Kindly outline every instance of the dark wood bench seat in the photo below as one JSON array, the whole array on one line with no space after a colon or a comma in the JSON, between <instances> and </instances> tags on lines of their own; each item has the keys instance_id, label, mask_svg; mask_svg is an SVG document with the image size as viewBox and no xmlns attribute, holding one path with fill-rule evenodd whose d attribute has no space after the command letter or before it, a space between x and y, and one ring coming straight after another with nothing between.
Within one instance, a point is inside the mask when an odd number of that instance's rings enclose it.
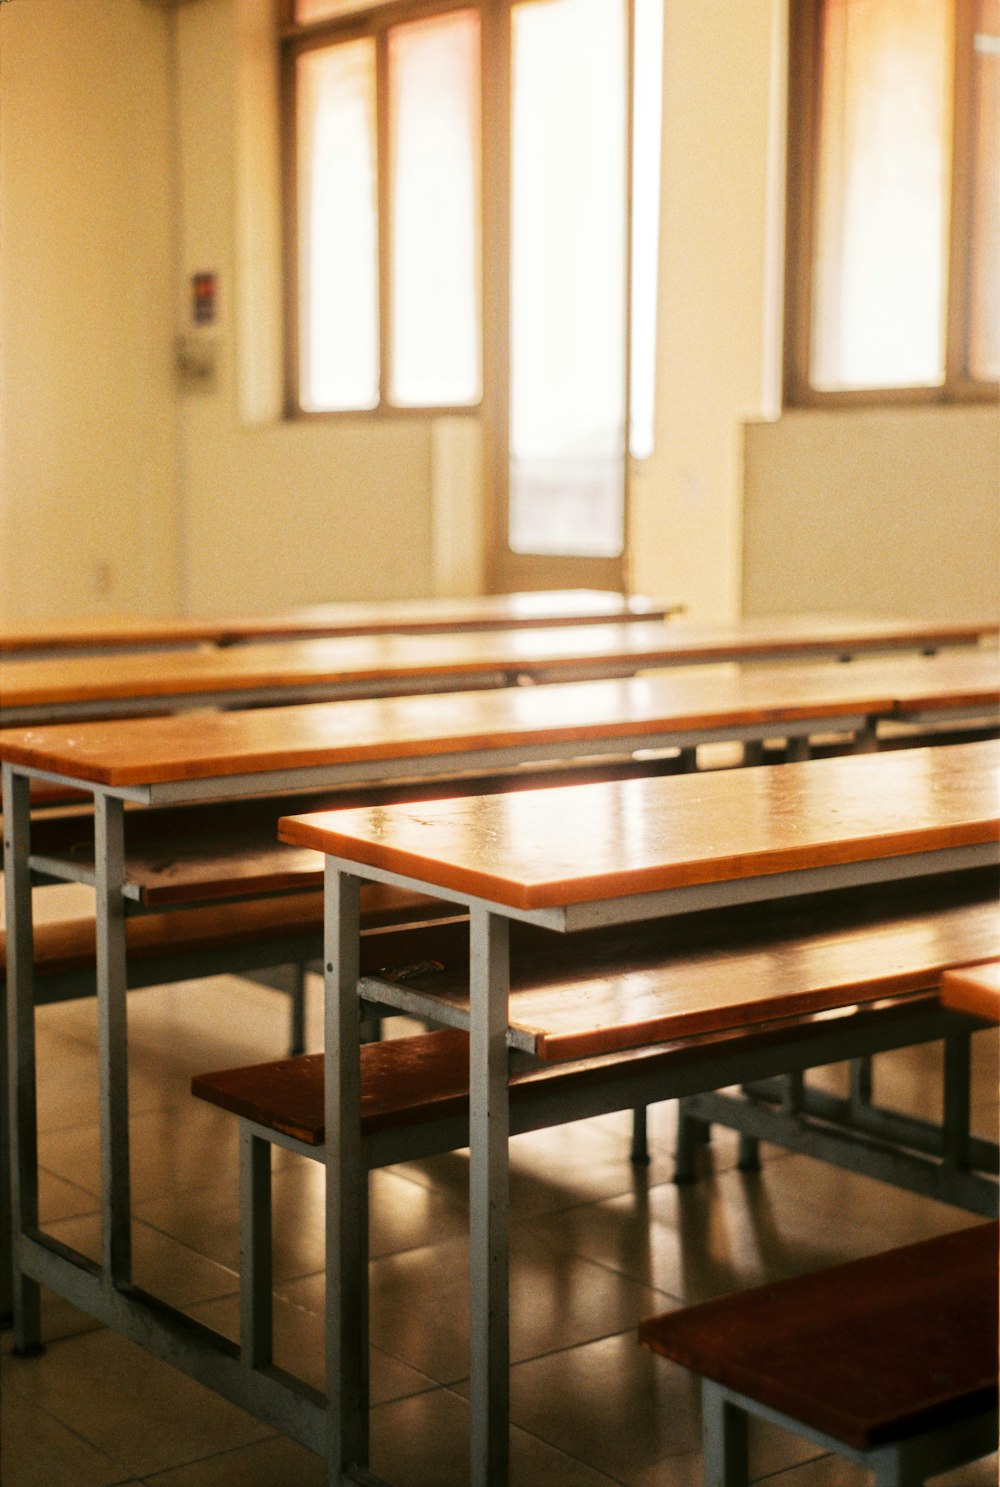
<instances>
[{"instance_id":1,"label":"dark wood bench seat","mask_svg":"<svg viewBox=\"0 0 1000 1487\"><path fill-rule=\"evenodd\" d=\"M946 1437L965 1423L986 1416L985 1447L968 1456L960 1451L955 1465L996 1448L988 1433L991 1410L994 1433L997 1390L998 1225L989 1222L895 1250L659 1316L640 1325L640 1342L720 1386L729 1416L709 1406L707 1428L727 1432L729 1441L706 1440L706 1461L717 1464L728 1456L729 1471L706 1477L716 1487L746 1484L745 1440L731 1410L774 1411L792 1428L806 1427L813 1439L851 1449L877 1470L879 1482L917 1483L943 1469L927 1436L944 1428ZM873 1451L909 1442L895 1478L888 1474L889 1452L874 1460Z\"/></svg>"},{"instance_id":2,"label":"dark wood bench seat","mask_svg":"<svg viewBox=\"0 0 1000 1487\"><path fill-rule=\"evenodd\" d=\"M128 895L148 908L322 887L323 857L310 849L294 848L277 841L276 822L284 813L436 798L446 793L474 794L551 786L570 776L573 783L640 777L679 766L670 758L662 761L608 760L583 764L573 761L473 777L444 776L364 788L350 786L316 795L275 796L195 805L126 809L126 878ZM79 808L48 814L32 822L32 855L54 865L92 872L94 867L93 812Z\"/></svg>"},{"instance_id":3,"label":"dark wood bench seat","mask_svg":"<svg viewBox=\"0 0 1000 1487\"><path fill-rule=\"evenodd\" d=\"M842 1030L852 1023L870 1033L878 1029L893 1043L893 1030L936 1011L938 1004L934 994L919 994L897 1000L884 1000L867 1009L843 1009L833 1019L808 1015L762 1026L687 1038L604 1056L513 1070L510 1081L512 1133L551 1122L534 1118L530 1109L549 1096L595 1095L600 1086L645 1085L647 1095L657 1079L682 1072L699 1083L698 1069L726 1058L742 1059L755 1052L765 1056L815 1042L827 1027ZM468 1035L462 1030L448 1029L361 1046L361 1128L366 1138L435 1122L457 1122L450 1145L464 1146L469 1097ZM323 1053L314 1053L194 1076L192 1094L255 1125L303 1144L321 1158L325 1138ZM617 1102L613 1094L603 1110L631 1108L631 1097ZM434 1143L424 1150L444 1150L448 1146ZM384 1157L386 1161L402 1160L398 1153Z\"/></svg>"},{"instance_id":4,"label":"dark wood bench seat","mask_svg":"<svg viewBox=\"0 0 1000 1487\"><path fill-rule=\"evenodd\" d=\"M323 892L315 891L130 917L126 922L130 988L205 975L313 960L322 954ZM459 934L466 934L464 919L456 921L457 910L438 899L372 884L364 890L362 919L363 963L370 973L428 958L438 946L433 933L436 928L450 948ZM95 922L92 915L76 915L37 924L34 931L36 1002L45 1003L93 993L95 962ZM6 933L0 929L0 985L6 978ZM397 936L387 945L381 937L391 930Z\"/></svg>"},{"instance_id":5,"label":"dark wood bench seat","mask_svg":"<svg viewBox=\"0 0 1000 1487\"><path fill-rule=\"evenodd\" d=\"M561 1077L551 1048L571 1049L574 1079L584 1063L588 1069L663 1053L668 1061L718 1050L728 1038L745 1049L754 1029L783 1036L795 1025L817 1029L838 1010L848 1020L865 1001L883 1008L893 999L934 992L947 966L989 957L1000 933L992 890L996 874L976 872L922 885L828 896L819 927L804 931L801 923L821 908L811 898L792 907L692 914L660 925L660 939L643 935L645 962L639 970L637 951L620 975L616 1023L589 1023L590 971L602 998L614 980L614 956L622 951L618 937L607 932L576 936L567 949L564 937L521 925L512 925L514 979L523 984L510 995L513 1019L521 996L534 996L567 1026L575 1016L582 1033L535 1041L551 1059L512 1074L512 1091ZM364 1078L374 1082L363 1096L363 1118L378 1125L390 1117L412 1121L455 1110L446 1102L467 1097L466 1032L450 1028L444 1033L362 1049ZM322 1055L199 1076L193 1092L259 1124L314 1146L323 1143ZM425 988L440 980L457 984L467 973L468 939L465 925L456 920L447 926L414 929L407 943L417 960L401 971L384 973L370 984ZM659 994L665 1003L659 1017L646 1016L647 1000ZM830 975L837 960L842 968L838 979Z\"/></svg>"},{"instance_id":6,"label":"dark wood bench seat","mask_svg":"<svg viewBox=\"0 0 1000 1487\"><path fill-rule=\"evenodd\" d=\"M627 930L595 931L567 936L516 924L511 927L510 1045L545 1061L590 1057L630 1047L936 987L945 969L995 958L1000 937L996 870L985 869L926 879L673 917ZM365 985L372 998L397 1003L415 1015L463 1026L469 1024L468 979L462 941L457 941L458 961L408 976L396 993L377 980Z\"/></svg>"}]
</instances>

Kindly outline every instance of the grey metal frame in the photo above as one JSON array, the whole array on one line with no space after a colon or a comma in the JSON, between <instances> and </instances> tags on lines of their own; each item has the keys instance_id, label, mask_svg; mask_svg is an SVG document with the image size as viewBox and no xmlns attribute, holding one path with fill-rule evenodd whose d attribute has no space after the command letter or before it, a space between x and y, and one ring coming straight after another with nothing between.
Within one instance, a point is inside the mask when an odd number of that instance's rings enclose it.
<instances>
[{"instance_id":1,"label":"grey metal frame","mask_svg":"<svg viewBox=\"0 0 1000 1487\"><path fill-rule=\"evenodd\" d=\"M243 1357L232 1343L135 1286L130 1278L130 1233L123 803L128 800L144 804L278 791L340 779L338 766L163 786L109 787L5 763L3 781L8 943L9 1092L13 1278L0 1274L0 1311L5 1289L10 1291L17 1352L40 1347L40 1284L326 1456L333 1482L374 1480L367 1474L366 1316L357 1278L364 1265L365 1174L358 1113L359 992L389 1006L408 1011L406 985L357 983L358 877L425 891L468 906L472 922L470 1095L472 1283L476 1320L472 1361L473 1483L498 1487L507 1479L507 1139L510 1119L507 1085L508 920L517 918L566 932L728 904L981 865L997 856L991 844L793 873L537 911L516 911L401 876L331 861L327 865L326 1034L327 1119L328 1377L338 1408L326 1412L321 1397L273 1366L256 1284ZM60 864L32 860L29 782L35 777L93 790L98 858L95 872L76 874L96 888L100 1087L102 1264L94 1263L39 1231L31 872L41 869L58 876ZM248 1242L250 1274L267 1269L263 1219L259 1215ZM632 1087L622 1108L646 1102L650 1095ZM709 1089L732 1081L732 1066L710 1078ZM792 730L774 723L760 729L763 736L783 736ZM780 1071L775 1066L735 1076L760 1078ZM250 1165L259 1185L263 1158L258 1150ZM426 773L441 771L441 758L422 761ZM850 1057L852 1052L840 1047L829 1058ZM691 1092L682 1086L654 1097Z\"/></svg>"},{"instance_id":2,"label":"grey metal frame","mask_svg":"<svg viewBox=\"0 0 1000 1487\"><path fill-rule=\"evenodd\" d=\"M702 1379L704 1487L747 1487L750 1481L747 1425L750 1414L776 1425L874 1473L874 1487L923 1487L927 1479L990 1454L996 1449L998 1422L996 1405L963 1420L864 1451L851 1447L834 1437L712 1380Z\"/></svg>"}]
</instances>

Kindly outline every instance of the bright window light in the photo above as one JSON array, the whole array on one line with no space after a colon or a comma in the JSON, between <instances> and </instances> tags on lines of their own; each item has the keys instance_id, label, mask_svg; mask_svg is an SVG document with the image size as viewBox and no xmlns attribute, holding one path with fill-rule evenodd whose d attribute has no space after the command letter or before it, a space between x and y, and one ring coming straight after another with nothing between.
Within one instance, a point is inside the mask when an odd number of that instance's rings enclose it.
<instances>
[{"instance_id":1,"label":"bright window light","mask_svg":"<svg viewBox=\"0 0 1000 1487\"><path fill-rule=\"evenodd\" d=\"M952 14L950 0L827 0L824 36L812 380L818 390L939 385L944 379L944 317L948 216Z\"/></svg>"},{"instance_id":2,"label":"bright window light","mask_svg":"<svg viewBox=\"0 0 1000 1487\"><path fill-rule=\"evenodd\" d=\"M298 58L297 100L298 199L302 207L299 224L300 326L300 395L303 408L314 411L370 409L378 404L379 389L378 284L378 238L375 140L375 44L368 38L304 53Z\"/></svg>"},{"instance_id":3,"label":"bright window light","mask_svg":"<svg viewBox=\"0 0 1000 1487\"><path fill-rule=\"evenodd\" d=\"M392 402L401 405L461 405L476 402L480 395L478 214L479 210L479 14L466 10L396 27L389 32L390 158L391 164Z\"/></svg>"},{"instance_id":4,"label":"bright window light","mask_svg":"<svg viewBox=\"0 0 1000 1487\"><path fill-rule=\"evenodd\" d=\"M622 552L624 532L625 304L626 225L625 221L626 33L624 6L603 0L551 0L514 6L512 14L512 236L511 240L510 545L515 552L614 557Z\"/></svg>"}]
</instances>

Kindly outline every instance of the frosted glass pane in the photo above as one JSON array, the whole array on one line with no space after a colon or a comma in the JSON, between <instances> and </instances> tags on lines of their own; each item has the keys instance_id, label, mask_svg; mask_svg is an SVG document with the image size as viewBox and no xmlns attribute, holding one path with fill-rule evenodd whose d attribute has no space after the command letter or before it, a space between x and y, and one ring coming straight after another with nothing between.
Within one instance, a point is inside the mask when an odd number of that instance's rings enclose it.
<instances>
[{"instance_id":1,"label":"frosted glass pane","mask_svg":"<svg viewBox=\"0 0 1000 1487\"><path fill-rule=\"evenodd\" d=\"M635 0L634 25L633 146L631 365L629 452L638 459L652 455L654 438L656 336L661 160L663 35L663 0Z\"/></svg>"},{"instance_id":2,"label":"frosted glass pane","mask_svg":"<svg viewBox=\"0 0 1000 1487\"><path fill-rule=\"evenodd\" d=\"M302 54L297 61L297 120L300 306L300 402L309 411L365 409L378 404L379 377L376 165L375 160L375 48L372 40L365 39Z\"/></svg>"},{"instance_id":3,"label":"frosted glass pane","mask_svg":"<svg viewBox=\"0 0 1000 1487\"><path fill-rule=\"evenodd\" d=\"M404 405L469 404L481 395L478 308L479 254L477 225L479 196L479 22L476 12L463 11L394 28L389 32L389 69L392 236L392 401Z\"/></svg>"},{"instance_id":4,"label":"frosted glass pane","mask_svg":"<svg viewBox=\"0 0 1000 1487\"><path fill-rule=\"evenodd\" d=\"M300 24L306 24L372 8L368 0L295 0L294 11L294 20Z\"/></svg>"},{"instance_id":5,"label":"frosted glass pane","mask_svg":"<svg viewBox=\"0 0 1000 1487\"><path fill-rule=\"evenodd\" d=\"M821 390L940 384L944 374L944 304L947 220L951 23L951 0L827 0L824 26L812 381Z\"/></svg>"},{"instance_id":6,"label":"frosted glass pane","mask_svg":"<svg viewBox=\"0 0 1000 1487\"><path fill-rule=\"evenodd\" d=\"M516 6L513 11L510 513L509 542L515 552L616 557L623 548L626 195L626 41L624 7L620 0L553 0Z\"/></svg>"},{"instance_id":7,"label":"frosted glass pane","mask_svg":"<svg viewBox=\"0 0 1000 1487\"><path fill-rule=\"evenodd\" d=\"M975 379L1000 380L1000 0L980 0L974 45L974 189L972 216L972 263L970 311L969 370Z\"/></svg>"}]
</instances>

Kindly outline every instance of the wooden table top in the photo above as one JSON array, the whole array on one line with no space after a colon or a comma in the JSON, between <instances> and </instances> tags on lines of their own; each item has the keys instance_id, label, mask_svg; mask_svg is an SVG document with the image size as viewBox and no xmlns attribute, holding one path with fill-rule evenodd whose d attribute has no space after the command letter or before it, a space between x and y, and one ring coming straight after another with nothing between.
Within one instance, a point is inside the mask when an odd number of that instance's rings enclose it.
<instances>
[{"instance_id":1,"label":"wooden table top","mask_svg":"<svg viewBox=\"0 0 1000 1487\"><path fill-rule=\"evenodd\" d=\"M989 963L951 971L942 980L940 992L942 1004L995 1022L1000 1022L1000 959Z\"/></svg>"},{"instance_id":2,"label":"wooden table top","mask_svg":"<svg viewBox=\"0 0 1000 1487\"><path fill-rule=\"evenodd\" d=\"M28 655L36 651L80 651L99 648L130 649L209 643L222 645L252 640L473 630L661 619L681 607L666 600L644 595L627 596L609 591L577 589L476 596L317 604L269 614L160 619L132 616L98 616L91 619L6 627L0 631L0 654Z\"/></svg>"},{"instance_id":3,"label":"wooden table top","mask_svg":"<svg viewBox=\"0 0 1000 1487\"><path fill-rule=\"evenodd\" d=\"M678 888L994 842L1000 825L997 790L1000 743L989 742L810 761L787 768L723 771L502 795L431 801L282 818L278 830L282 841L411 878L454 894L526 910L599 901Z\"/></svg>"},{"instance_id":4,"label":"wooden table top","mask_svg":"<svg viewBox=\"0 0 1000 1487\"><path fill-rule=\"evenodd\" d=\"M663 671L627 679L339 702L122 721L48 725L0 733L0 759L110 786L157 783L326 765L371 762L501 749L529 742L541 747L576 740L583 746L626 737L798 721L892 714L900 693L994 707L1000 702L1000 665L988 650L860 661L848 665L717 666Z\"/></svg>"},{"instance_id":5,"label":"wooden table top","mask_svg":"<svg viewBox=\"0 0 1000 1487\"><path fill-rule=\"evenodd\" d=\"M892 883L771 904L756 904L682 916L643 928L568 937L512 926L509 1018L513 1045L543 1060L573 1059L913 993L935 988L949 966L996 954L1000 940L995 873L988 870L902 884ZM406 977L406 990L468 1017L470 1009L467 938L464 962Z\"/></svg>"},{"instance_id":6,"label":"wooden table top","mask_svg":"<svg viewBox=\"0 0 1000 1487\"><path fill-rule=\"evenodd\" d=\"M169 703L169 699L239 699L240 695L288 693L290 701L303 690L347 686L376 689L414 682L414 691L434 678L449 686L483 677L498 680L563 672L566 679L627 669L790 656L805 659L811 656L960 644L977 639L985 627L922 625L918 622L819 618L804 616L709 627L663 622L598 624L461 634L365 636L327 640L293 641L209 650L21 660L0 665L0 698L5 709L92 707L127 702Z\"/></svg>"}]
</instances>

